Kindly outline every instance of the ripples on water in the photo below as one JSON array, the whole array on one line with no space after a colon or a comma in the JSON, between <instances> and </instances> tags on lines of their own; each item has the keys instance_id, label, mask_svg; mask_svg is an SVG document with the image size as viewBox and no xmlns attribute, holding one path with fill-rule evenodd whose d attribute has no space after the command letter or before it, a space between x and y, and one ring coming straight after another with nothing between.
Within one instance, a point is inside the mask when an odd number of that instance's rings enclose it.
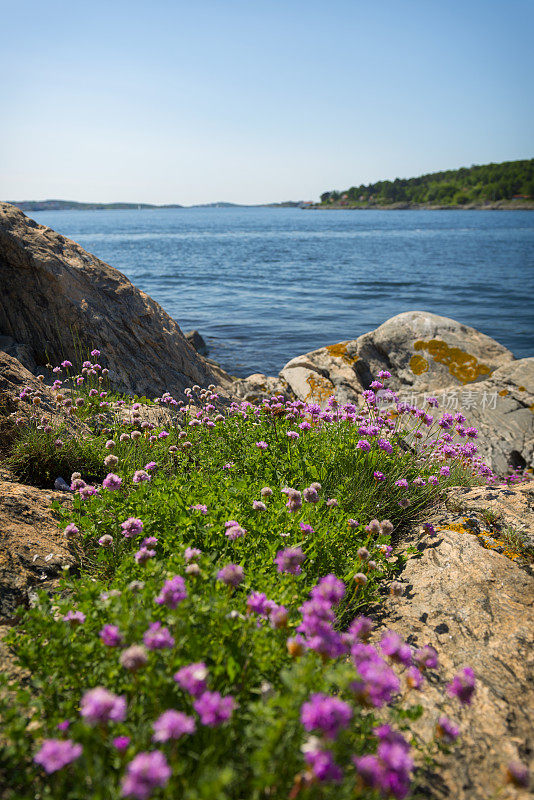
<instances>
[{"instance_id":1,"label":"ripples on water","mask_svg":"<svg viewBox=\"0 0 534 800\"><path fill-rule=\"evenodd\" d=\"M184 329L197 328L208 341L211 356L231 373L242 376L258 371L275 375L291 357L334 342L354 338L402 311L421 309L452 317L485 332L512 350L518 358L534 354L534 212L433 211L306 211L298 209L171 209L128 211L65 211L30 213L36 220L63 233L126 274L131 281L158 301Z\"/></svg>"}]
</instances>

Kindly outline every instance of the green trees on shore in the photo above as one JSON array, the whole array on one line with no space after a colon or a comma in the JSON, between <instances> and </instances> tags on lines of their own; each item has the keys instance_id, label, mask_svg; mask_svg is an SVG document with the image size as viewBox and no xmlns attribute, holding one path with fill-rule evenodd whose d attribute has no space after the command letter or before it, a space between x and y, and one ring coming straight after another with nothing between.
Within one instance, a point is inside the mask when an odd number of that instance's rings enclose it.
<instances>
[{"instance_id":1,"label":"green trees on shore","mask_svg":"<svg viewBox=\"0 0 534 800\"><path fill-rule=\"evenodd\" d=\"M475 166L429 174L414 178L389 181L380 181L373 184L353 186L346 190L325 192L321 196L321 203L325 205L340 204L347 205L370 204L383 205L400 202L451 205L518 199L534 199L534 159Z\"/></svg>"}]
</instances>

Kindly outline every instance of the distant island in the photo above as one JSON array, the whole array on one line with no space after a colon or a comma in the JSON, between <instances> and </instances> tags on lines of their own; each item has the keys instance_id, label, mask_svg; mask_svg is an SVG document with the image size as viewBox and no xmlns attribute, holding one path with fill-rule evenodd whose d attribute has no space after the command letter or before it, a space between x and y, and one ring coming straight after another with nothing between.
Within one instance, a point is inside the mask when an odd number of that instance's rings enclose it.
<instances>
[{"instance_id":1,"label":"distant island","mask_svg":"<svg viewBox=\"0 0 534 800\"><path fill-rule=\"evenodd\" d=\"M179 204L169 204L159 205L143 203L127 203L123 202L105 203L93 203L51 199L40 201L6 201L25 212L68 210L129 210L162 209L209 208L232 208L265 207L277 208L284 207L302 207L307 204L302 201L285 201L277 203L250 205L225 202L217 202L187 206Z\"/></svg>"},{"instance_id":2,"label":"distant island","mask_svg":"<svg viewBox=\"0 0 534 800\"><path fill-rule=\"evenodd\" d=\"M347 208L351 209L366 208L494 208L511 209L515 208L534 209L534 159L474 166L423 175L419 177L381 181L372 184L356 186L340 191L328 191L321 194L321 203L304 206L308 208Z\"/></svg>"}]
</instances>

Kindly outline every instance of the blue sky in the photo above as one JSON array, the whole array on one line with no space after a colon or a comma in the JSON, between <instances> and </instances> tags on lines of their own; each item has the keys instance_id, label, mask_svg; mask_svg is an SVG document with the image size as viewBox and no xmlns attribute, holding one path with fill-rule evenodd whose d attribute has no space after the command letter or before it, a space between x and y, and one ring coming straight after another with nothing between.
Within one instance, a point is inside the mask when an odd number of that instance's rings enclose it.
<instances>
[{"instance_id":1,"label":"blue sky","mask_svg":"<svg viewBox=\"0 0 534 800\"><path fill-rule=\"evenodd\" d=\"M315 199L322 191L385 178L408 177L435 170L533 156L534 116L530 62L534 17L533 0L230 0L131 0L1 3L0 80L0 198L12 200L58 198L93 201L174 202L188 204L221 200L255 203L294 199Z\"/></svg>"}]
</instances>

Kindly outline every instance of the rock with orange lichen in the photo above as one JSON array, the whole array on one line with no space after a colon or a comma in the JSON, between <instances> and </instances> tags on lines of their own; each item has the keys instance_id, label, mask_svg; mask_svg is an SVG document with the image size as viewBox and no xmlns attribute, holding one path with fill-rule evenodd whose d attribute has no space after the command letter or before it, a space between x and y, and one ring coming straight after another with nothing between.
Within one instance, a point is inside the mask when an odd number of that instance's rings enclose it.
<instances>
[{"instance_id":1,"label":"rock with orange lichen","mask_svg":"<svg viewBox=\"0 0 534 800\"><path fill-rule=\"evenodd\" d=\"M389 371L393 377L387 383L394 391L415 394L435 393L445 388L456 387L460 390L469 385L489 378L494 371L514 360L511 352L494 340L470 327L451 319L426 312L412 311L395 316L376 329L355 339L331 345L292 359L280 373L300 399L324 404L330 385L341 401L356 401L381 369Z\"/></svg>"}]
</instances>

